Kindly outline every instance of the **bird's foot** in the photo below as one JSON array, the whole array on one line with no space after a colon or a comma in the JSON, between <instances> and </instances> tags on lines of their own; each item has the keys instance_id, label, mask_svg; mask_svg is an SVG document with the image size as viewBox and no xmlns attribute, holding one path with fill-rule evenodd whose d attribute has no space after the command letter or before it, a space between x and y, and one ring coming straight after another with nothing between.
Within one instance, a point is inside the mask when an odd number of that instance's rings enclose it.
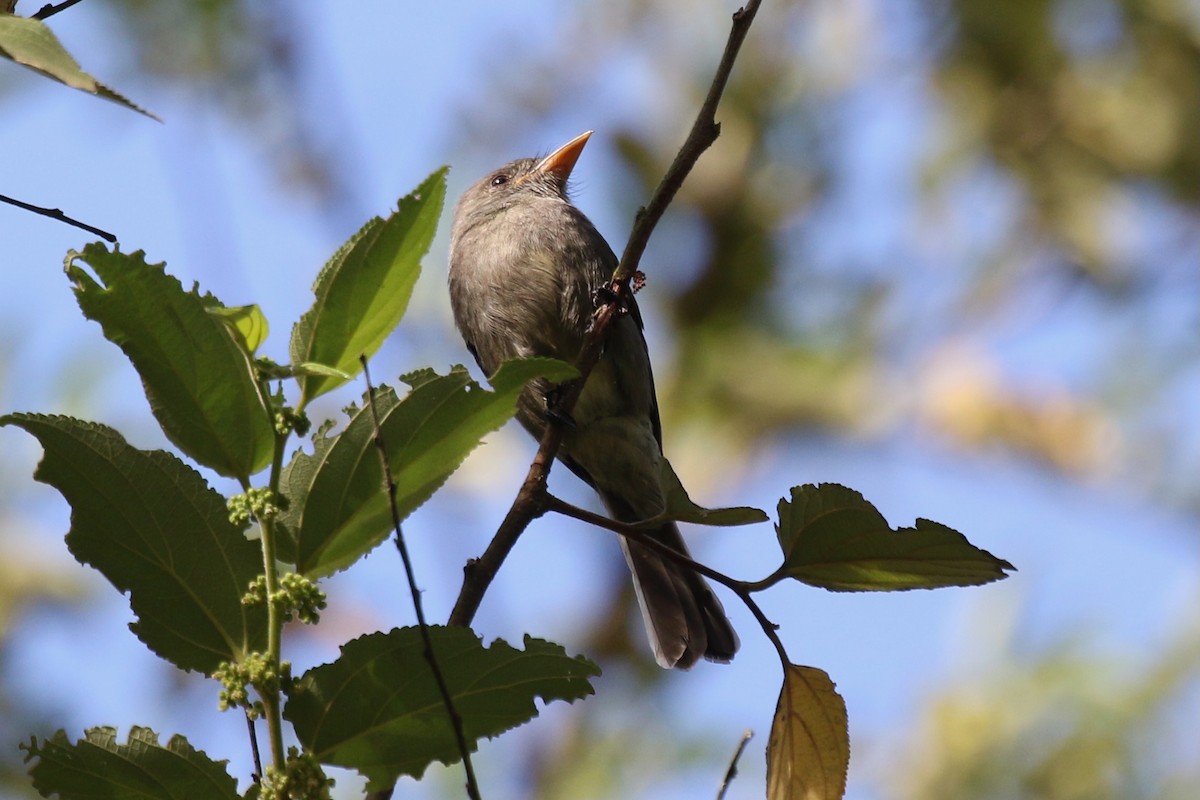
<instances>
[{"instance_id":1,"label":"bird's foot","mask_svg":"<svg viewBox=\"0 0 1200 800\"><path fill-rule=\"evenodd\" d=\"M615 290L606 284L595 289L592 294L592 299L594 306L597 310L608 304L614 304L618 314L623 315L628 314L630 310L629 294L623 291ZM643 275L638 288L645 284Z\"/></svg>"},{"instance_id":2,"label":"bird's foot","mask_svg":"<svg viewBox=\"0 0 1200 800\"><path fill-rule=\"evenodd\" d=\"M594 307L598 308L609 303L620 303L621 298L618 293L607 285L603 285L596 288L592 293L592 300Z\"/></svg>"},{"instance_id":3,"label":"bird's foot","mask_svg":"<svg viewBox=\"0 0 1200 800\"><path fill-rule=\"evenodd\" d=\"M573 429L578 426L570 414L562 409L562 395L564 386L556 386L548 391L546 395L546 405L545 414L546 418L568 429Z\"/></svg>"}]
</instances>

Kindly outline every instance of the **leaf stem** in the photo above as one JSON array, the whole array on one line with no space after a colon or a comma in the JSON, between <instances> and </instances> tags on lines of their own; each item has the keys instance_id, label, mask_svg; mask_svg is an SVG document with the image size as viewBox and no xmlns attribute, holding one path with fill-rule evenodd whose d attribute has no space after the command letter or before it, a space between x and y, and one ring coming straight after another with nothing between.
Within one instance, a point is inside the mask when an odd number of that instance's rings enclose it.
<instances>
[{"instance_id":1,"label":"leaf stem","mask_svg":"<svg viewBox=\"0 0 1200 800\"><path fill-rule=\"evenodd\" d=\"M268 662L278 671L282 662L282 636L283 618L282 609L274 600L279 589L274 520L268 516L259 520L261 535L268 620L267 653ZM272 765L281 772L286 769L286 753L284 748L280 690L269 692L259 690L267 725ZM289 434L277 434L270 472L269 485L272 499L278 496L280 478L285 446ZM249 483L245 480L244 487L249 489Z\"/></svg>"},{"instance_id":2,"label":"leaf stem","mask_svg":"<svg viewBox=\"0 0 1200 800\"><path fill-rule=\"evenodd\" d=\"M783 567L781 566L769 575L757 581L751 581L745 582L746 589L751 592L758 592L763 591L777 584L787 577L786 573Z\"/></svg>"}]
</instances>

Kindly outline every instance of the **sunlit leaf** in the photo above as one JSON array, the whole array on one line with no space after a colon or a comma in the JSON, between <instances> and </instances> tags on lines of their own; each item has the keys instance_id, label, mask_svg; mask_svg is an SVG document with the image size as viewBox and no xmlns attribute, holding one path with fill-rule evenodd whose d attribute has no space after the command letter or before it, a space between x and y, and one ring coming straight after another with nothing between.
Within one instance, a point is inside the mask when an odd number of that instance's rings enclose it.
<instances>
[{"instance_id":1,"label":"sunlit leaf","mask_svg":"<svg viewBox=\"0 0 1200 800\"><path fill-rule=\"evenodd\" d=\"M767 747L767 800L839 800L844 796L850 754L847 711L844 703L827 673L819 669L788 664Z\"/></svg>"},{"instance_id":2,"label":"sunlit leaf","mask_svg":"<svg viewBox=\"0 0 1200 800\"><path fill-rule=\"evenodd\" d=\"M178 280L164 272L163 264L148 265L141 251L130 254L110 251L95 243L68 255L65 267L84 315L100 324L106 337L122 349L140 375L151 409L168 438L188 456L226 476L245 478L263 469L273 457L275 437L273 417L257 381L254 365L225 321L209 311L220 304L214 298L184 291ZM81 266L81 262L93 269L95 277Z\"/></svg>"},{"instance_id":3,"label":"sunlit leaf","mask_svg":"<svg viewBox=\"0 0 1200 800\"><path fill-rule=\"evenodd\" d=\"M808 584L836 591L880 591L976 585L1003 579L1014 566L971 544L961 533L938 523L918 518L915 528L892 529L876 508L855 491L835 484L795 486L789 499L779 501L777 535L784 554L783 574Z\"/></svg>"},{"instance_id":4,"label":"sunlit leaf","mask_svg":"<svg viewBox=\"0 0 1200 800\"><path fill-rule=\"evenodd\" d=\"M331 367L333 372L297 371L304 404L346 382L342 375L353 376L361 369L359 357L372 355L403 317L420 270L420 261L432 242L444 200L446 167L431 174L415 191L399 201L398 209L385 219L373 218L333 256L320 273L314 286L314 303L293 328L290 351L293 364L314 363Z\"/></svg>"},{"instance_id":5,"label":"sunlit leaf","mask_svg":"<svg viewBox=\"0 0 1200 800\"><path fill-rule=\"evenodd\" d=\"M453 763L461 758L443 702L424 652L419 629L407 628L364 636L345 644L337 661L307 671L283 712L293 724L299 740L323 762L354 769L367 776L369 791L390 787L401 774L419 778L432 762ZM573 701L594 693L589 678L600 675L598 666L583 657L569 657L560 645L525 636L523 652L500 640L485 648L477 634L466 627L430 627L435 655L472 752L479 738L494 737L537 716L534 699Z\"/></svg>"},{"instance_id":6,"label":"sunlit leaf","mask_svg":"<svg viewBox=\"0 0 1200 800\"><path fill-rule=\"evenodd\" d=\"M268 336L269 326L266 318L257 304L243 306L231 307L216 306L208 308L209 312L224 320L236 334L247 353L254 354Z\"/></svg>"}]
</instances>

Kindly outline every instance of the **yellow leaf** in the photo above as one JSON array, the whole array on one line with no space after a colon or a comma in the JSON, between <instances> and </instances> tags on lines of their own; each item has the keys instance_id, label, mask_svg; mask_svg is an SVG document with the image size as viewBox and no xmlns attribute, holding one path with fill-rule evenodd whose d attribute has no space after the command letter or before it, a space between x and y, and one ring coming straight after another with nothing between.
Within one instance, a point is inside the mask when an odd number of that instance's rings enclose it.
<instances>
[{"instance_id":1,"label":"yellow leaf","mask_svg":"<svg viewBox=\"0 0 1200 800\"><path fill-rule=\"evenodd\" d=\"M230 327L248 354L253 355L266 338L268 334L269 328L267 320L257 304L233 307L216 306L208 308L209 313L223 319Z\"/></svg>"},{"instance_id":2,"label":"yellow leaf","mask_svg":"<svg viewBox=\"0 0 1200 800\"><path fill-rule=\"evenodd\" d=\"M840 800L844 795L849 758L848 722L845 704L827 673L819 669L788 664L767 747L767 800Z\"/></svg>"}]
</instances>

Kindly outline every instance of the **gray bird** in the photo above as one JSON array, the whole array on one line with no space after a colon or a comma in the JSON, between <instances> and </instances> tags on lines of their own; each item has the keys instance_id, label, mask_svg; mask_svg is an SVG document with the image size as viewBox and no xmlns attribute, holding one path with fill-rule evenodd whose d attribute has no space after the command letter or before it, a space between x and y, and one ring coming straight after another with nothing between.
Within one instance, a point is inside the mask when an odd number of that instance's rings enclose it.
<instances>
[{"instance_id":1,"label":"gray bird","mask_svg":"<svg viewBox=\"0 0 1200 800\"><path fill-rule=\"evenodd\" d=\"M567 180L591 132L586 132L542 159L518 159L485 176L464 193L456 208L450 246L449 288L456 325L482 370L491 377L504 359L546 355L574 363L594 312L593 296L618 266L616 256L596 228L567 198ZM648 353L638 309L630 299L630 314L619 317L566 427L558 459L596 491L615 520L636 523L663 511L661 426ZM701 657L720 662L730 661L740 643L718 599L700 575L622 537L621 544L633 574L636 592L656 660L663 667L689 668ZM530 382L518 400L517 418L536 439L542 437L548 412L547 396L555 387L542 380ZM670 522L650 534L680 552L688 552L676 525Z\"/></svg>"}]
</instances>

